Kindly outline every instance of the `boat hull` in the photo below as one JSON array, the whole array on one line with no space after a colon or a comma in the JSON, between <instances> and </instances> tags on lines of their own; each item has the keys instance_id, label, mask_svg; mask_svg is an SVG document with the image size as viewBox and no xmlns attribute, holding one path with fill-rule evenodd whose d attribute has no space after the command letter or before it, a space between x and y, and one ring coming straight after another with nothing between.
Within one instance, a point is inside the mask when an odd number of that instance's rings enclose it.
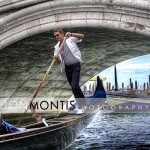
<instances>
[{"instance_id":1,"label":"boat hull","mask_svg":"<svg viewBox=\"0 0 150 150\"><path fill-rule=\"evenodd\" d=\"M80 116L74 116L71 120L60 123L57 124L59 125L50 126L46 127L42 127L38 129L31 129L31 130L19 133L15 133L1 137L0 138L0 150L18 150L23 149L21 150L32 149L49 149L58 150L67 148L68 145L77 137L78 133L90 123L94 116L94 114L85 114ZM75 119L73 118L76 117Z\"/></svg>"}]
</instances>

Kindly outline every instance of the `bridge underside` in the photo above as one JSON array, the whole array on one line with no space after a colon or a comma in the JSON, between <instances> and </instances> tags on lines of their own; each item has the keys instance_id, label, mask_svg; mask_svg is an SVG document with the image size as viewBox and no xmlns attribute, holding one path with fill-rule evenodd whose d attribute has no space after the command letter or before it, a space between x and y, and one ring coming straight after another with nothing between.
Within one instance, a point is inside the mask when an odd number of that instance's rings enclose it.
<instances>
[{"instance_id":1,"label":"bridge underside","mask_svg":"<svg viewBox=\"0 0 150 150\"><path fill-rule=\"evenodd\" d=\"M52 61L53 52L53 48L56 42L53 36L53 32L52 31L33 36L13 44L0 51L0 98L19 97L32 97L34 92L40 83L49 66ZM128 59L139 56L149 54L150 38L138 34L127 32L102 28L72 28L70 29L65 29L65 31L76 32L80 32L85 34L85 38L81 44L79 44L82 54L83 61L81 73L81 80L80 85L84 84L88 79L100 72L115 64ZM63 97L67 97L71 96L71 91L65 77L61 75L60 71L59 64L55 64L52 70L49 75L49 77L39 94L38 97L53 97L58 98Z\"/></svg>"}]
</instances>

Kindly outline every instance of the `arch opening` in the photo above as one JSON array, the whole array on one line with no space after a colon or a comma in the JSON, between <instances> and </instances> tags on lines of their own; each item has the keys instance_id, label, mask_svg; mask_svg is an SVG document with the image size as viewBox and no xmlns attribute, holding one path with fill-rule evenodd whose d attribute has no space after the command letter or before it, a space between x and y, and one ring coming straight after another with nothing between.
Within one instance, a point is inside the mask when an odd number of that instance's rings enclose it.
<instances>
[{"instance_id":1,"label":"arch opening","mask_svg":"<svg viewBox=\"0 0 150 150\"><path fill-rule=\"evenodd\" d=\"M53 36L53 32L51 31L36 35L13 44L10 46L0 51L1 55L0 68L1 92L1 98L18 97L32 97L34 91L35 91L52 60L53 51L53 47L56 42ZM81 50L83 61L81 75L81 80L80 84L82 85L90 78L96 74L111 66L124 60L143 55L149 54L149 38L141 35L132 33L102 28L66 28L65 31L76 32L80 32L85 34L85 38L79 46ZM71 92L69 86L66 82L65 78L60 73L59 65L55 64L52 72L50 73L49 78L39 95L39 97L45 96L48 97L53 97L57 98L62 97L67 97L71 96Z\"/></svg>"}]
</instances>

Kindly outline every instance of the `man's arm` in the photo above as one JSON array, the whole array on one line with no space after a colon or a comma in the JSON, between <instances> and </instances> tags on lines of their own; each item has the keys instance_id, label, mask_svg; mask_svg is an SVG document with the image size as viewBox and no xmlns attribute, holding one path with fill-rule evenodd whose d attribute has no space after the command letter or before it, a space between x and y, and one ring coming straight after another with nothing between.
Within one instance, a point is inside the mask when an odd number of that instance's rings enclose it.
<instances>
[{"instance_id":1,"label":"man's arm","mask_svg":"<svg viewBox=\"0 0 150 150\"><path fill-rule=\"evenodd\" d=\"M77 33L73 33L67 32L65 35L66 38L73 36L79 39L83 39L84 38L84 34Z\"/></svg>"}]
</instances>

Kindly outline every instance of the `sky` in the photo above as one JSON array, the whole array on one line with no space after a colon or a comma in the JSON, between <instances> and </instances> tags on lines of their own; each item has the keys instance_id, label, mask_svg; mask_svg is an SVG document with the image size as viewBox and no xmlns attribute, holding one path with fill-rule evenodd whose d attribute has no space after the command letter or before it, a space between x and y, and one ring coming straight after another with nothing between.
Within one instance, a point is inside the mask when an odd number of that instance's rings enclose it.
<instances>
[{"instance_id":1,"label":"sky","mask_svg":"<svg viewBox=\"0 0 150 150\"><path fill-rule=\"evenodd\" d=\"M149 82L149 78L148 75L150 75L150 53L149 55L145 55L131 59L124 61L120 63L116 64L117 71L117 75L118 83L119 88L121 88L122 82L124 82L125 87L129 86L130 82L130 77L133 83L135 83L136 80L138 83L138 87L139 89L143 89L143 84ZM104 84L105 89L106 87L106 82L111 82L111 85L114 85L114 66L111 67L103 71L98 74L101 78L104 77L106 77L106 81L103 82ZM92 83L91 81L89 82L88 80L88 82L84 84L88 86L88 84Z\"/></svg>"}]
</instances>

